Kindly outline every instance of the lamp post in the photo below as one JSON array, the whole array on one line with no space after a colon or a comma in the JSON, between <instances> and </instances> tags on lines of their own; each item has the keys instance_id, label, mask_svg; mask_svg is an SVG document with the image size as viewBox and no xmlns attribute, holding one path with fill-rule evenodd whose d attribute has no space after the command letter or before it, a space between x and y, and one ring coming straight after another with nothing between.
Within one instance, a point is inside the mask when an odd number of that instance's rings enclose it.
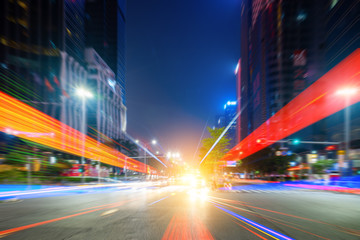
<instances>
[{"instance_id":1,"label":"lamp post","mask_svg":"<svg viewBox=\"0 0 360 240\"><path fill-rule=\"evenodd\" d=\"M145 145L144 152L144 156L145 172L145 180L147 177L147 156L148 144L145 143L144 145ZM151 142L152 145L157 145L157 140L153 139ZM140 141L139 140L135 140L136 145L137 144L140 144Z\"/></svg>"},{"instance_id":2,"label":"lamp post","mask_svg":"<svg viewBox=\"0 0 360 240\"><path fill-rule=\"evenodd\" d=\"M87 130L86 127L87 124L86 119L86 100L93 97L93 94L89 91L83 88L79 88L76 90L76 94L81 98L82 104L82 122L81 126L82 140L82 149L81 164L85 164L85 156L84 158L85 150L85 139ZM82 182L84 182L84 176L85 168L84 171L82 173Z\"/></svg>"},{"instance_id":3,"label":"lamp post","mask_svg":"<svg viewBox=\"0 0 360 240\"><path fill-rule=\"evenodd\" d=\"M124 168L125 180L126 182L127 176L127 168L126 170L127 166L127 157L125 157L125 163Z\"/></svg>"},{"instance_id":4,"label":"lamp post","mask_svg":"<svg viewBox=\"0 0 360 240\"><path fill-rule=\"evenodd\" d=\"M345 157L344 161L349 163L348 164L348 169L345 174L345 175L350 174L348 175L352 175L352 162L349 158L349 152L351 136L350 135L350 104L351 96L357 93L357 89L355 88L345 88L337 91L338 96L339 95L344 96L345 100L344 119L344 133L345 153ZM344 172L343 167L341 167L341 175L343 175L345 171Z\"/></svg>"}]
</instances>

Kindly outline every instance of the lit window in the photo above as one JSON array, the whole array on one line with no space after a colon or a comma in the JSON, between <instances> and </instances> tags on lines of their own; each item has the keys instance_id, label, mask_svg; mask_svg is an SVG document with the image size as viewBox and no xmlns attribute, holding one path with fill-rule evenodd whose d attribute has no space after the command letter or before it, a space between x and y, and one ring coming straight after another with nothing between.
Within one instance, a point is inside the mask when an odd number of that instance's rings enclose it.
<instances>
[{"instance_id":1,"label":"lit window","mask_svg":"<svg viewBox=\"0 0 360 240\"><path fill-rule=\"evenodd\" d=\"M72 36L72 33L71 32L67 27L66 30L69 36Z\"/></svg>"},{"instance_id":2,"label":"lit window","mask_svg":"<svg viewBox=\"0 0 360 240\"><path fill-rule=\"evenodd\" d=\"M306 21L307 15L304 11L300 11L298 15L297 16L296 20L299 22L303 22L305 19Z\"/></svg>"}]
</instances>

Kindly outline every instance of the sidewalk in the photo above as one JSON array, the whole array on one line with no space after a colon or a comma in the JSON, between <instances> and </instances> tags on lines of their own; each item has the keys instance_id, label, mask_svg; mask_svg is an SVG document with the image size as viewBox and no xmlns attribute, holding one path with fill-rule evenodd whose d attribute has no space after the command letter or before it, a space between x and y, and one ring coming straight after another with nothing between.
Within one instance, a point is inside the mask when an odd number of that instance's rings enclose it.
<instances>
[{"instance_id":1,"label":"sidewalk","mask_svg":"<svg viewBox=\"0 0 360 240\"><path fill-rule=\"evenodd\" d=\"M339 192L356 194L360 194L360 188L353 188L337 186L333 186L317 185L308 184L294 183L285 183L284 186L296 187L301 188L314 189L318 190L331 191Z\"/></svg>"}]
</instances>

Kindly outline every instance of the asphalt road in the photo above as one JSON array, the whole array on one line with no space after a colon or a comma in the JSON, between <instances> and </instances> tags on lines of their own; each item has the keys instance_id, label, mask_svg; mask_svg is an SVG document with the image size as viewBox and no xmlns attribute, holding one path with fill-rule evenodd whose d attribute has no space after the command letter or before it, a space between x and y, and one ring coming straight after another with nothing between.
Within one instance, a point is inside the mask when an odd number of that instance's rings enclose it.
<instances>
[{"instance_id":1,"label":"asphalt road","mask_svg":"<svg viewBox=\"0 0 360 240\"><path fill-rule=\"evenodd\" d=\"M170 186L164 187L127 189L117 188L105 191L95 191L91 190L70 194L23 199L18 201L0 203L0 238L9 239L53 239L140 239L255 239L360 239L360 196L348 194L287 188L264 190L230 192L222 191L205 193L200 190L192 190L183 186Z\"/></svg>"}]
</instances>

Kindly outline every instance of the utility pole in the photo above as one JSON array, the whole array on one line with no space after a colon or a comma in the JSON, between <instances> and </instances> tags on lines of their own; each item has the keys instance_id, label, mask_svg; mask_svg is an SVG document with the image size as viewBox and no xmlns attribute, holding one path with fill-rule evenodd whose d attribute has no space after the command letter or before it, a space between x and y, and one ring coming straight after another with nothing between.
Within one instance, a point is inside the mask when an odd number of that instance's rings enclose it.
<instances>
[{"instance_id":1,"label":"utility pole","mask_svg":"<svg viewBox=\"0 0 360 240\"><path fill-rule=\"evenodd\" d=\"M31 184L31 160L29 156L25 157L27 158L27 181L29 188Z\"/></svg>"},{"instance_id":2,"label":"utility pole","mask_svg":"<svg viewBox=\"0 0 360 240\"><path fill-rule=\"evenodd\" d=\"M145 156L144 160L145 166L145 180L147 180L147 154L145 149Z\"/></svg>"},{"instance_id":3,"label":"utility pole","mask_svg":"<svg viewBox=\"0 0 360 240\"><path fill-rule=\"evenodd\" d=\"M125 164L124 169L125 177L125 181L127 178L127 157L125 157Z\"/></svg>"}]
</instances>

